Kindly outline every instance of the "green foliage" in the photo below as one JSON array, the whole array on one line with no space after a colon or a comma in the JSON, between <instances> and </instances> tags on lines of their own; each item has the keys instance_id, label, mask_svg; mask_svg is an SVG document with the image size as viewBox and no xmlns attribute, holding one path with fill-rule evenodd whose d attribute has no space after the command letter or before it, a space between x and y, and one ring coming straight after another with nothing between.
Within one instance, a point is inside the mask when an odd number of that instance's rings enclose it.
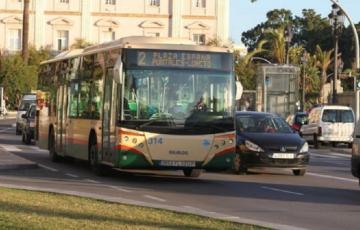
<instances>
[{"instance_id":1,"label":"green foliage","mask_svg":"<svg viewBox=\"0 0 360 230\"><path fill-rule=\"evenodd\" d=\"M20 54L15 54L5 55L0 57L0 83L4 88L5 95L8 97L8 106L12 109L17 106L22 95L36 89L37 87L37 81L38 69L40 62L50 57L50 53L48 50L44 49L37 51L33 48L30 48L29 65L25 64Z\"/></svg>"},{"instance_id":2,"label":"green foliage","mask_svg":"<svg viewBox=\"0 0 360 230\"><path fill-rule=\"evenodd\" d=\"M71 49L82 49L92 45L92 44L84 39L78 38L79 39L75 39L75 41L71 47Z\"/></svg>"}]
</instances>

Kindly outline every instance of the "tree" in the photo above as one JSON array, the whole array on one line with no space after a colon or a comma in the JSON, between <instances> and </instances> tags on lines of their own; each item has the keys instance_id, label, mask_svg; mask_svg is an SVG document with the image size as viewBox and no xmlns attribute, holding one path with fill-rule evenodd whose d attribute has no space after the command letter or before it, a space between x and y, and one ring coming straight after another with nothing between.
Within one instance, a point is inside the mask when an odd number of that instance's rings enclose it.
<instances>
[{"instance_id":1,"label":"tree","mask_svg":"<svg viewBox=\"0 0 360 230\"><path fill-rule=\"evenodd\" d=\"M84 39L80 38L76 39L75 40L75 41L71 47L71 49L82 49L92 45L92 44Z\"/></svg>"},{"instance_id":2,"label":"tree","mask_svg":"<svg viewBox=\"0 0 360 230\"><path fill-rule=\"evenodd\" d=\"M22 50L22 57L25 64L29 63L28 62L29 54L29 49L28 45L29 39L29 14L30 0L24 0L23 17L23 27Z\"/></svg>"},{"instance_id":3,"label":"tree","mask_svg":"<svg viewBox=\"0 0 360 230\"><path fill-rule=\"evenodd\" d=\"M316 48L316 53L317 65L320 69L321 70L320 87L320 92L319 99L320 103L324 103L324 86L327 80L327 71L329 67L332 62L332 55L334 50L333 49L329 51L323 51L319 45Z\"/></svg>"},{"instance_id":4,"label":"tree","mask_svg":"<svg viewBox=\"0 0 360 230\"><path fill-rule=\"evenodd\" d=\"M277 29L270 29L266 31L266 39L270 45L269 53L272 58L276 63L281 64L285 64L286 58L286 42L285 40L284 29L281 27Z\"/></svg>"}]
</instances>

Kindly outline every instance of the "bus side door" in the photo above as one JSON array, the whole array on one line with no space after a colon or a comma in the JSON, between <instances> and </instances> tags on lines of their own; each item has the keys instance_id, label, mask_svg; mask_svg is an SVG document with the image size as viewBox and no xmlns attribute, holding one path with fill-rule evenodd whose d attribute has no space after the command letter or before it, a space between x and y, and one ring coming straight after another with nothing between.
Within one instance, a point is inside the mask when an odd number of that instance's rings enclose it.
<instances>
[{"instance_id":1,"label":"bus side door","mask_svg":"<svg viewBox=\"0 0 360 230\"><path fill-rule=\"evenodd\" d=\"M60 86L58 89L57 94L56 110L57 108L56 117L56 150L58 155L64 156L65 154L65 142L66 128L67 108L67 87L65 86Z\"/></svg>"}]
</instances>

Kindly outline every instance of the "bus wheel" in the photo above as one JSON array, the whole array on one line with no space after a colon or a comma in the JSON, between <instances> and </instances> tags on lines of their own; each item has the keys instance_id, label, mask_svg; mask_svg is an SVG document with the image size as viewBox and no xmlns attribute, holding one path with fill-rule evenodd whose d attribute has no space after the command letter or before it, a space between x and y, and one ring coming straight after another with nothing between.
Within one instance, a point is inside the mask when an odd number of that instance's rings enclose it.
<instances>
[{"instance_id":1,"label":"bus wheel","mask_svg":"<svg viewBox=\"0 0 360 230\"><path fill-rule=\"evenodd\" d=\"M51 131L49 141L49 156L52 162L58 162L60 161L60 157L57 154L55 148L55 137L53 131Z\"/></svg>"},{"instance_id":2,"label":"bus wheel","mask_svg":"<svg viewBox=\"0 0 360 230\"><path fill-rule=\"evenodd\" d=\"M108 170L107 170L106 166L103 165L99 163L98 155L98 151L97 146L95 143L92 143L90 147L89 154L89 161L91 169L95 174L95 175L100 176L105 176L108 174Z\"/></svg>"},{"instance_id":3,"label":"bus wheel","mask_svg":"<svg viewBox=\"0 0 360 230\"><path fill-rule=\"evenodd\" d=\"M191 177L195 178L200 176L201 174L201 170L199 169L184 169L183 172L186 177Z\"/></svg>"}]
</instances>

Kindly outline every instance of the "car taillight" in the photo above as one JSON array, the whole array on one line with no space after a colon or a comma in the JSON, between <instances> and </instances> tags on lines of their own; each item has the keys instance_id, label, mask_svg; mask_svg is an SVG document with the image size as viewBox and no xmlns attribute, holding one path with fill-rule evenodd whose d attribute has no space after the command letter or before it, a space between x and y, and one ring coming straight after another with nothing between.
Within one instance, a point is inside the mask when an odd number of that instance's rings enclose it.
<instances>
[{"instance_id":1,"label":"car taillight","mask_svg":"<svg viewBox=\"0 0 360 230\"><path fill-rule=\"evenodd\" d=\"M318 127L318 136L321 136L322 134L322 128L320 127Z\"/></svg>"}]
</instances>

